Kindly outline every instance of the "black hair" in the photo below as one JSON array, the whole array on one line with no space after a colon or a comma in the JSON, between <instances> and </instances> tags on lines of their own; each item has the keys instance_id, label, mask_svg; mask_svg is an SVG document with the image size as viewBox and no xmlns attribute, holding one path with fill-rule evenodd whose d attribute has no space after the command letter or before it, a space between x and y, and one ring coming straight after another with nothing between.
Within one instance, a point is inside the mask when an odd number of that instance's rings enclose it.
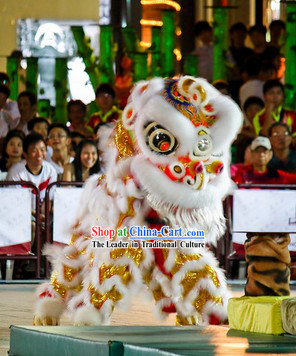
<instances>
[{"instance_id":1,"label":"black hair","mask_svg":"<svg viewBox=\"0 0 296 356\"><path fill-rule=\"evenodd\" d=\"M111 85L107 83L104 83L102 84L97 88L95 94L97 98L101 93L105 93L110 94L113 98L114 100L115 96L115 92Z\"/></svg>"},{"instance_id":2,"label":"black hair","mask_svg":"<svg viewBox=\"0 0 296 356\"><path fill-rule=\"evenodd\" d=\"M218 90L220 90L225 89L229 91L229 86L228 82L227 82L223 80L217 80L213 82L212 85Z\"/></svg>"},{"instance_id":3,"label":"black hair","mask_svg":"<svg viewBox=\"0 0 296 356\"><path fill-rule=\"evenodd\" d=\"M265 36L267 31L266 27L263 25L256 24L258 25L254 25L249 28L249 32L250 36L253 32L258 32L264 35Z\"/></svg>"},{"instance_id":4,"label":"black hair","mask_svg":"<svg viewBox=\"0 0 296 356\"><path fill-rule=\"evenodd\" d=\"M278 27L276 26L280 27L285 30L286 27L284 21L277 19L279 20L274 20L270 23L269 28L271 30L273 29L271 28Z\"/></svg>"},{"instance_id":5,"label":"black hair","mask_svg":"<svg viewBox=\"0 0 296 356\"><path fill-rule=\"evenodd\" d=\"M78 99L76 100L70 100L67 105L67 112L69 113L71 107L76 106L80 106L80 107L84 112L85 114L87 110L87 106L80 100Z\"/></svg>"},{"instance_id":6,"label":"black hair","mask_svg":"<svg viewBox=\"0 0 296 356\"><path fill-rule=\"evenodd\" d=\"M63 129L69 139L70 135L70 132L67 126L61 123L53 123L49 125L48 130L48 135L51 133L49 132L55 128L59 128Z\"/></svg>"},{"instance_id":7,"label":"black hair","mask_svg":"<svg viewBox=\"0 0 296 356\"><path fill-rule=\"evenodd\" d=\"M35 94L29 91L25 91L21 92L18 96L18 100L23 97L27 97L29 99L31 106L36 105L37 103L37 98Z\"/></svg>"},{"instance_id":8,"label":"black hair","mask_svg":"<svg viewBox=\"0 0 296 356\"><path fill-rule=\"evenodd\" d=\"M272 70L276 71L276 68L273 62L269 60L265 60L261 62L261 67L260 71L265 71Z\"/></svg>"},{"instance_id":9,"label":"black hair","mask_svg":"<svg viewBox=\"0 0 296 356\"><path fill-rule=\"evenodd\" d=\"M4 139L2 149L2 159L7 160L8 158L6 151L7 146L9 142L12 138L17 137L22 141L23 144L25 136L25 135L23 131L18 130L14 129L16 130L10 130Z\"/></svg>"},{"instance_id":10,"label":"black hair","mask_svg":"<svg viewBox=\"0 0 296 356\"><path fill-rule=\"evenodd\" d=\"M269 127L268 132L268 136L270 137L272 136L272 132L275 127L280 126L284 127L289 133L290 136L292 134L291 131L290 127L285 123L283 122L276 122L274 123Z\"/></svg>"},{"instance_id":11,"label":"black hair","mask_svg":"<svg viewBox=\"0 0 296 356\"><path fill-rule=\"evenodd\" d=\"M75 131L71 131L73 132L70 132L70 137L73 138L79 137L80 138L85 139L85 136L79 132Z\"/></svg>"},{"instance_id":12,"label":"black hair","mask_svg":"<svg viewBox=\"0 0 296 356\"><path fill-rule=\"evenodd\" d=\"M258 76L260 72L261 68L261 61L260 57L256 55L252 55L245 60L244 65L244 69L247 74L251 77Z\"/></svg>"},{"instance_id":13,"label":"black hair","mask_svg":"<svg viewBox=\"0 0 296 356\"><path fill-rule=\"evenodd\" d=\"M28 130L30 131L34 129L35 124L39 123L43 123L47 124L47 128L49 128L49 123L45 118L41 117L37 117L35 118L34 118L28 122Z\"/></svg>"},{"instance_id":14,"label":"black hair","mask_svg":"<svg viewBox=\"0 0 296 356\"><path fill-rule=\"evenodd\" d=\"M97 152L98 153L97 144L93 141L88 139L85 139L78 144L75 156L73 163L74 167L75 177L76 181L83 181L82 176L82 165L80 156L83 149L86 145L90 145L94 146ZM101 172L100 171L99 156L99 154L98 154L98 158L93 167L90 168L90 175Z\"/></svg>"},{"instance_id":15,"label":"black hair","mask_svg":"<svg viewBox=\"0 0 296 356\"><path fill-rule=\"evenodd\" d=\"M0 82L6 83L5 82L9 83L10 81L9 76L4 72L0 72Z\"/></svg>"},{"instance_id":16,"label":"black hair","mask_svg":"<svg viewBox=\"0 0 296 356\"><path fill-rule=\"evenodd\" d=\"M10 96L10 90L7 86L3 85L0 85L0 93L1 93L5 94L7 98Z\"/></svg>"},{"instance_id":17,"label":"black hair","mask_svg":"<svg viewBox=\"0 0 296 356\"><path fill-rule=\"evenodd\" d=\"M207 21L199 21L195 23L194 28L194 32L196 37L197 37L204 31L212 31L212 27L210 25Z\"/></svg>"},{"instance_id":18,"label":"black hair","mask_svg":"<svg viewBox=\"0 0 296 356\"><path fill-rule=\"evenodd\" d=\"M248 98L245 102L243 106L244 111L245 111L252 105L257 105L261 107L262 108L264 108L264 102L261 98L254 96L250 96L252 97L248 97Z\"/></svg>"},{"instance_id":19,"label":"black hair","mask_svg":"<svg viewBox=\"0 0 296 356\"><path fill-rule=\"evenodd\" d=\"M278 80L276 79L272 79L274 80L270 80L264 83L263 87L263 91L264 95L270 90L275 87L277 87L281 88L281 89L284 95L284 87L282 83Z\"/></svg>"},{"instance_id":20,"label":"black hair","mask_svg":"<svg viewBox=\"0 0 296 356\"><path fill-rule=\"evenodd\" d=\"M262 61L266 61L264 60L270 61L272 62L275 58L280 56L281 55L279 49L273 46L270 46L266 48L261 55Z\"/></svg>"},{"instance_id":21,"label":"black hair","mask_svg":"<svg viewBox=\"0 0 296 356\"><path fill-rule=\"evenodd\" d=\"M39 142L42 141L45 145L46 147L46 143L42 136L40 134L33 132L29 134L25 137L25 138L23 142L23 151L26 153L28 153L28 148L33 145L35 145Z\"/></svg>"},{"instance_id":22,"label":"black hair","mask_svg":"<svg viewBox=\"0 0 296 356\"><path fill-rule=\"evenodd\" d=\"M229 32L231 34L236 31L242 31L246 33L247 33L247 29L244 23L240 22L238 22L234 24L230 27Z\"/></svg>"}]
</instances>

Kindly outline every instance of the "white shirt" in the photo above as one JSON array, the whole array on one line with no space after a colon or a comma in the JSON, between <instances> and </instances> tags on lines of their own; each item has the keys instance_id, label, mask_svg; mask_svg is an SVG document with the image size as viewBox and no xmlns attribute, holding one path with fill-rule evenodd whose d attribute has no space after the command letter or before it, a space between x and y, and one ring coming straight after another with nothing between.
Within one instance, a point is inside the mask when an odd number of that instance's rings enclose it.
<instances>
[{"instance_id":1,"label":"white shirt","mask_svg":"<svg viewBox=\"0 0 296 356\"><path fill-rule=\"evenodd\" d=\"M241 109L244 106L245 102L249 97L253 96L258 97L264 101L263 90L263 86L264 82L260 80L250 80L241 86L239 96Z\"/></svg>"},{"instance_id":2,"label":"white shirt","mask_svg":"<svg viewBox=\"0 0 296 356\"><path fill-rule=\"evenodd\" d=\"M9 114L3 110L0 110L0 138L5 137L7 134L10 128L9 126L10 118Z\"/></svg>"},{"instance_id":3,"label":"white shirt","mask_svg":"<svg viewBox=\"0 0 296 356\"><path fill-rule=\"evenodd\" d=\"M38 175L34 175L27 167L27 163L24 159L22 161L14 165L9 169L6 180L9 181L27 181L31 182L37 186L40 192L40 199L42 202L45 198L46 188L53 182L57 181L57 175L55 170L49 163L45 161L43 162L41 171ZM52 199L52 193L51 196ZM35 204L35 198L34 201Z\"/></svg>"},{"instance_id":4,"label":"white shirt","mask_svg":"<svg viewBox=\"0 0 296 356\"><path fill-rule=\"evenodd\" d=\"M14 120L20 116L20 112L19 111L17 102L10 99L7 99L6 103L3 109L9 113L12 119L13 120Z\"/></svg>"},{"instance_id":5,"label":"white shirt","mask_svg":"<svg viewBox=\"0 0 296 356\"><path fill-rule=\"evenodd\" d=\"M56 171L57 175L62 175L64 172L64 167L59 165L55 162L53 161L51 155L50 157L46 157L46 161L50 163L54 168ZM72 163L74 159L75 158L71 156L69 160L69 163Z\"/></svg>"},{"instance_id":6,"label":"white shirt","mask_svg":"<svg viewBox=\"0 0 296 356\"><path fill-rule=\"evenodd\" d=\"M16 128L20 122L21 118L19 117L14 120L13 121L13 127L12 125L11 129L16 129ZM21 131L23 131L25 135L28 135L29 133L28 127L28 123L26 123Z\"/></svg>"}]
</instances>

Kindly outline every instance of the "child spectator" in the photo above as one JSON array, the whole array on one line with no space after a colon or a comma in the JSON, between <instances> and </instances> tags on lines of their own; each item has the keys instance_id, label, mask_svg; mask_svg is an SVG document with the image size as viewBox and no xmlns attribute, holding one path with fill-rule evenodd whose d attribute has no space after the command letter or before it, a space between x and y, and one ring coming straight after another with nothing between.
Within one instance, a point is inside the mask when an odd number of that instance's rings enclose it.
<instances>
[{"instance_id":1,"label":"child spectator","mask_svg":"<svg viewBox=\"0 0 296 356\"><path fill-rule=\"evenodd\" d=\"M23 144L24 138L25 136L23 132L18 130L11 130L7 135L4 140L3 144L3 148L2 152L3 152L2 158L0 161L0 171L2 172L6 172L15 164L21 161L23 152Z\"/></svg>"},{"instance_id":2,"label":"child spectator","mask_svg":"<svg viewBox=\"0 0 296 356\"><path fill-rule=\"evenodd\" d=\"M56 171L58 178L61 178L63 174L65 166L73 161L73 157L70 156L68 152L68 148L70 144L70 133L68 128L64 125L60 123L54 123L49 126L48 133L48 144L52 147L53 151L51 158L47 158L47 161L53 166Z\"/></svg>"},{"instance_id":3,"label":"child spectator","mask_svg":"<svg viewBox=\"0 0 296 356\"><path fill-rule=\"evenodd\" d=\"M68 118L71 125L69 128L70 131L74 131L78 132L87 137L91 137L93 133L91 129L86 126L86 122L85 120L87 107L86 106L81 100L71 100L68 104L67 106Z\"/></svg>"},{"instance_id":4,"label":"child spectator","mask_svg":"<svg viewBox=\"0 0 296 356\"><path fill-rule=\"evenodd\" d=\"M100 168L98 154L98 150L94 142L90 140L84 140L79 143L77 148L77 152L74 161L70 164L65 167L63 178L64 181L84 181L91 175L100 172Z\"/></svg>"},{"instance_id":5,"label":"child spectator","mask_svg":"<svg viewBox=\"0 0 296 356\"><path fill-rule=\"evenodd\" d=\"M281 122L273 124L269 129L269 138L272 146L273 154L273 159L269 162L268 167L270 169L279 170L296 173L296 152L290 148L292 141L291 131L287 125Z\"/></svg>"},{"instance_id":6,"label":"child spectator","mask_svg":"<svg viewBox=\"0 0 296 356\"><path fill-rule=\"evenodd\" d=\"M20 114L20 116L15 122L16 127L12 127L22 131L27 135L29 133L28 124L32 119L36 117L37 103L37 99L35 95L31 92L27 91L24 91L19 94L18 99L18 106Z\"/></svg>"},{"instance_id":7,"label":"child spectator","mask_svg":"<svg viewBox=\"0 0 296 356\"><path fill-rule=\"evenodd\" d=\"M253 124L256 134L259 135L268 136L268 130L271 125L276 122L281 122L286 123L289 127L291 131L293 136L296 134L296 111L290 110L283 108L284 98L284 88L281 82L277 80L270 80L265 83L263 87L264 98L265 102L265 107L261 111L257 113L253 120Z\"/></svg>"},{"instance_id":8,"label":"child spectator","mask_svg":"<svg viewBox=\"0 0 296 356\"><path fill-rule=\"evenodd\" d=\"M118 120L121 114L121 110L115 106L115 92L112 87L108 84L101 84L96 91L96 102L99 108L99 111L95 113L91 116L88 124L95 132L98 125L103 123L104 124L112 122Z\"/></svg>"}]
</instances>

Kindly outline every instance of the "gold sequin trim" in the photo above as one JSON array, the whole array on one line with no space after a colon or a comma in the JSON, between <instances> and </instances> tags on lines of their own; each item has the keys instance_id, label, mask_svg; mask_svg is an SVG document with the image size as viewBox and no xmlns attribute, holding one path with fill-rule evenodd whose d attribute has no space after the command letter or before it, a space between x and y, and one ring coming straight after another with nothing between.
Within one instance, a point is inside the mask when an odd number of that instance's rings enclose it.
<instances>
[{"instance_id":1,"label":"gold sequin trim","mask_svg":"<svg viewBox=\"0 0 296 356\"><path fill-rule=\"evenodd\" d=\"M111 252L111 258L113 259L117 259L122 257L126 255L127 257L132 259L136 264L138 267L142 261L143 261L144 256L143 253L143 250L139 248L138 249L129 247L130 248L124 249L115 249L112 251Z\"/></svg>"},{"instance_id":2,"label":"gold sequin trim","mask_svg":"<svg viewBox=\"0 0 296 356\"><path fill-rule=\"evenodd\" d=\"M57 278L57 274L58 273L54 272L51 277L50 283L53 287L56 292L60 294L62 298L65 298L67 290L66 286L58 282Z\"/></svg>"},{"instance_id":3,"label":"gold sequin trim","mask_svg":"<svg viewBox=\"0 0 296 356\"><path fill-rule=\"evenodd\" d=\"M176 326L185 326L194 325L198 325L198 321L193 316L186 318L187 317L182 317L178 315L176 317Z\"/></svg>"},{"instance_id":4,"label":"gold sequin trim","mask_svg":"<svg viewBox=\"0 0 296 356\"><path fill-rule=\"evenodd\" d=\"M100 268L100 283L102 283L107 279L112 277L115 275L119 275L121 278L122 281L126 286L128 283L131 279L131 274L129 271L129 270L128 266L120 266L110 265L106 266L105 264L102 264Z\"/></svg>"},{"instance_id":5,"label":"gold sequin trim","mask_svg":"<svg viewBox=\"0 0 296 356\"><path fill-rule=\"evenodd\" d=\"M212 301L213 303L222 305L222 297L216 297L212 295L206 290L200 290L199 293L198 297L194 300L193 305L200 314L208 301Z\"/></svg>"},{"instance_id":6,"label":"gold sequin trim","mask_svg":"<svg viewBox=\"0 0 296 356\"><path fill-rule=\"evenodd\" d=\"M66 281L71 282L80 270L81 269L77 269L64 265L64 277Z\"/></svg>"},{"instance_id":7,"label":"gold sequin trim","mask_svg":"<svg viewBox=\"0 0 296 356\"><path fill-rule=\"evenodd\" d=\"M187 295L192 289L202 278L206 278L207 277L211 279L216 287L219 287L220 284L216 273L214 269L207 265L201 270L196 272L195 271L191 271L187 273L181 283L183 287L183 296L186 297Z\"/></svg>"},{"instance_id":8,"label":"gold sequin trim","mask_svg":"<svg viewBox=\"0 0 296 356\"><path fill-rule=\"evenodd\" d=\"M91 296L91 298L90 299L95 308L100 309L104 303L106 301L109 299L114 302L116 302L122 299L122 295L118 292L114 286L113 286L111 290L103 294L101 294L98 292L96 290L91 284L88 289L89 289Z\"/></svg>"},{"instance_id":9,"label":"gold sequin trim","mask_svg":"<svg viewBox=\"0 0 296 356\"><path fill-rule=\"evenodd\" d=\"M164 298L166 298L166 297L162 290L161 286L159 286L152 291L153 295L154 298L156 302Z\"/></svg>"},{"instance_id":10,"label":"gold sequin trim","mask_svg":"<svg viewBox=\"0 0 296 356\"><path fill-rule=\"evenodd\" d=\"M198 254L188 254L188 255L178 251L175 260L175 264L173 267L171 272L173 275L179 271L180 269L186 262L191 261L198 260L200 259L200 255Z\"/></svg>"},{"instance_id":11,"label":"gold sequin trim","mask_svg":"<svg viewBox=\"0 0 296 356\"><path fill-rule=\"evenodd\" d=\"M118 151L118 155L117 160L118 160L124 157L133 156L134 154L134 149L131 141L127 131L123 126L121 119L117 124L116 129L116 133L114 137L114 142L116 147Z\"/></svg>"},{"instance_id":12,"label":"gold sequin trim","mask_svg":"<svg viewBox=\"0 0 296 356\"><path fill-rule=\"evenodd\" d=\"M129 197L128 200L128 208L126 212L121 214L118 221L116 228L116 231L122 224L126 217L133 217L135 216L135 212L134 209L133 204L136 199L135 197Z\"/></svg>"}]
</instances>

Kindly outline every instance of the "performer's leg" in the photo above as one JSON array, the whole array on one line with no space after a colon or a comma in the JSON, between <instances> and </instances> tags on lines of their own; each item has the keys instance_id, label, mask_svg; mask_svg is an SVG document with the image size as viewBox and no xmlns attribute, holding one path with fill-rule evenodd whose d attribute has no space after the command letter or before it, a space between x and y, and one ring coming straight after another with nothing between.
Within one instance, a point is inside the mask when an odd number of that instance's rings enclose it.
<instances>
[{"instance_id":1,"label":"performer's leg","mask_svg":"<svg viewBox=\"0 0 296 356\"><path fill-rule=\"evenodd\" d=\"M197 253L192 253L180 251L175 251L175 260L168 261L166 265L167 270L172 274L172 299L175 304L177 311L177 324L182 325L199 324L203 325L214 324L218 324L227 319L227 304L230 294L227 289L225 277L222 271L218 266L218 262L212 253L204 249Z\"/></svg>"},{"instance_id":2,"label":"performer's leg","mask_svg":"<svg viewBox=\"0 0 296 356\"><path fill-rule=\"evenodd\" d=\"M35 309L34 325L58 325L60 317L64 311L68 300L82 288L82 276L85 272L88 266L85 262L87 259L87 249L89 245L89 238L78 235L73 235L70 245L63 248L56 246L48 245L44 251L46 255L50 256L53 266L53 272L51 276L50 282L43 283L37 290L37 298L38 298Z\"/></svg>"},{"instance_id":3,"label":"performer's leg","mask_svg":"<svg viewBox=\"0 0 296 356\"><path fill-rule=\"evenodd\" d=\"M115 306L125 309L128 307L130 299L142 288L142 273L141 269L151 263L151 252L138 249L127 248L129 249L121 249L96 251L93 259L91 262L91 269L89 275L85 276L83 290L69 302L69 308L75 325L104 325L109 324L112 312Z\"/></svg>"}]
</instances>

